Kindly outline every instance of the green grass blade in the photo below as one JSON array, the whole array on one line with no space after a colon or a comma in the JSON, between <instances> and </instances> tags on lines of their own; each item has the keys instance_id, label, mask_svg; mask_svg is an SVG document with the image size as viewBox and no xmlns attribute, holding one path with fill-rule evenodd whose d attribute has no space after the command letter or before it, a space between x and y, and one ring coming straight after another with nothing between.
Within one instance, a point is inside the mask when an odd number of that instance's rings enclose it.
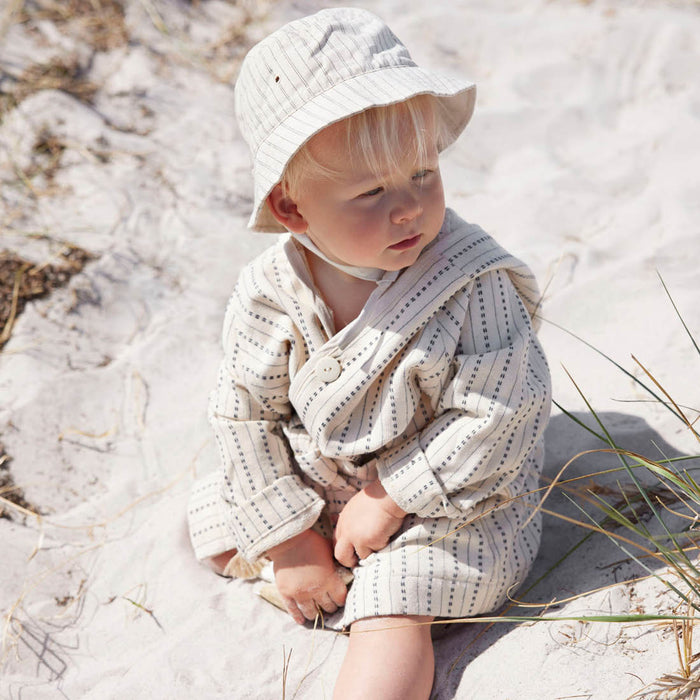
<instances>
[{"instance_id":1,"label":"green grass blade","mask_svg":"<svg viewBox=\"0 0 700 700\"><path fill-rule=\"evenodd\" d=\"M694 616L651 614L621 614L617 615L592 615L570 616L516 616L508 615L492 617L457 618L446 620L440 620L439 624L487 623L510 622L514 623L555 622L594 622L621 623L671 621L698 621Z\"/></svg>"},{"instance_id":2,"label":"green grass blade","mask_svg":"<svg viewBox=\"0 0 700 700\"><path fill-rule=\"evenodd\" d=\"M676 548L679 553L685 560L687 565L696 573L700 574L668 529L665 521L661 518L649 497L646 491L637 478L633 470L624 458L623 451L618 447L602 421L569 372L564 368L565 371L571 380L574 386L605 435L608 443L613 450L617 453L620 460L635 486L647 504L650 510Z\"/></svg>"},{"instance_id":3,"label":"green grass blade","mask_svg":"<svg viewBox=\"0 0 700 700\"><path fill-rule=\"evenodd\" d=\"M610 519L619 525L624 527L637 535L648 539L648 531L644 531L637 526L618 509L610 505L606 501L596 494L592 493L591 495L596 501L595 505Z\"/></svg>"},{"instance_id":4,"label":"green grass blade","mask_svg":"<svg viewBox=\"0 0 700 700\"><path fill-rule=\"evenodd\" d=\"M673 584L669 581L665 579L652 569L638 556L627 548L625 544L603 528L599 531L603 534L631 559L637 563L642 569L662 583L665 586L669 588L682 600L700 612L700 603L696 603ZM668 556L668 550L663 550L659 553L673 568L677 575L689 586L690 590L697 590L698 586L689 579L682 567L678 565L673 558ZM595 519L584 509L567 494L563 494L591 523L595 524Z\"/></svg>"},{"instance_id":5,"label":"green grass blade","mask_svg":"<svg viewBox=\"0 0 700 700\"><path fill-rule=\"evenodd\" d=\"M657 274L666 293L679 319L691 341L700 356L700 348L694 337L690 331L681 314L666 284L661 275L657 269Z\"/></svg>"},{"instance_id":6,"label":"green grass blade","mask_svg":"<svg viewBox=\"0 0 700 700\"><path fill-rule=\"evenodd\" d=\"M638 378L609 356L597 348L593 345L562 326L552 321L542 318L545 322L570 335L603 357L640 386L658 402L662 404L678 418L682 420L681 416L678 415L672 406L667 405L666 402Z\"/></svg>"},{"instance_id":7,"label":"green grass blade","mask_svg":"<svg viewBox=\"0 0 700 700\"><path fill-rule=\"evenodd\" d=\"M606 438L602 435L598 433L587 425L557 402L556 400L552 400L552 403L565 415L571 420L599 439L603 442L607 444Z\"/></svg>"}]
</instances>

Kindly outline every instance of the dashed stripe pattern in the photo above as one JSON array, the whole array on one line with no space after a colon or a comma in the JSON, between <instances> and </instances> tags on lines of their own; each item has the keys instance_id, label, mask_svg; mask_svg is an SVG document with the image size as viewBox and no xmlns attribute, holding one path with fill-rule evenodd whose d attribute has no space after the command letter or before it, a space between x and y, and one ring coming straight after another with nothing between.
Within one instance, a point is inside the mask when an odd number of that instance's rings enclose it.
<instances>
[{"instance_id":1,"label":"dashed stripe pattern","mask_svg":"<svg viewBox=\"0 0 700 700\"><path fill-rule=\"evenodd\" d=\"M281 177L292 156L313 135L330 124L372 107L400 102L419 94L431 94L444 104L449 135L442 147L446 147L457 137L472 116L476 87L470 82L425 71L415 64L404 45L378 17L360 8L331 8L286 24L254 46L244 60L235 87L236 116L242 133L253 155L254 202L250 226L261 231L285 231L271 214L265 203L267 195Z\"/></svg>"},{"instance_id":2,"label":"dashed stripe pattern","mask_svg":"<svg viewBox=\"0 0 700 700\"><path fill-rule=\"evenodd\" d=\"M228 307L224 331L225 357L210 407L223 467L216 496L212 478L194 489L189 512L192 540L200 558L236 546L251 560L307 528L328 522L356 491L378 476L391 497L410 514L388 547L360 562L339 625L364 617L391 614L420 614L452 617L488 612L503 603L510 588L523 581L537 552L541 524L536 517L525 526L534 503L531 496L517 497L536 487L542 460L542 435L549 416L550 384L547 364L530 321L539 298L533 275L478 227L467 224L448 210L441 234L412 267L384 278L356 321L334 335L328 310L315 294L297 246L289 239L271 248L245 269ZM341 378L326 384L316 370L320 360L330 357L341 363Z\"/></svg>"}]
</instances>

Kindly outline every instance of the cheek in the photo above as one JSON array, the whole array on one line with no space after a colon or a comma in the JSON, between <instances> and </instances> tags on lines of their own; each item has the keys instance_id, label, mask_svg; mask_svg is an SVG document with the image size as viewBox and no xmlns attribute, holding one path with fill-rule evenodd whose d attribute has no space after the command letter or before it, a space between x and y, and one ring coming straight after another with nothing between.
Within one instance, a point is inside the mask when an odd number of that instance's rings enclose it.
<instances>
[{"instance_id":1,"label":"cheek","mask_svg":"<svg viewBox=\"0 0 700 700\"><path fill-rule=\"evenodd\" d=\"M441 184L432 192L427 204L430 210L431 216L432 217L440 218L441 222L444 217L445 201L442 185Z\"/></svg>"},{"instance_id":2,"label":"cheek","mask_svg":"<svg viewBox=\"0 0 700 700\"><path fill-rule=\"evenodd\" d=\"M372 237L365 235L359 234L356 232L349 232L347 237L344 241L345 250L353 257L356 259L361 258L374 249L374 242Z\"/></svg>"},{"instance_id":3,"label":"cheek","mask_svg":"<svg viewBox=\"0 0 700 700\"><path fill-rule=\"evenodd\" d=\"M440 206L444 206L444 190L443 185L441 177L436 184L432 193L432 198L435 205Z\"/></svg>"},{"instance_id":4,"label":"cheek","mask_svg":"<svg viewBox=\"0 0 700 700\"><path fill-rule=\"evenodd\" d=\"M373 232L381 230L382 222L386 219L387 215L380 207L374 207L363 210L356 210L343 217L342 222L342 226L346 231L350 231L354 241L367 241Z\"/></svg>"},{"instance_id":5,"label":"cheek","mask_svg":"<svg viewBox=\"0 0 700 700\"><path fill-rule=\"evenodd\" d=\"M348 225L343 227L344 235L340 244L346 252L356 260L360 260L364 258L369 254L375 254L379 249L383 249L385 240L384 229L380 224L378 218L363 216L354 218Z\"/></svg>"}]
</instances>

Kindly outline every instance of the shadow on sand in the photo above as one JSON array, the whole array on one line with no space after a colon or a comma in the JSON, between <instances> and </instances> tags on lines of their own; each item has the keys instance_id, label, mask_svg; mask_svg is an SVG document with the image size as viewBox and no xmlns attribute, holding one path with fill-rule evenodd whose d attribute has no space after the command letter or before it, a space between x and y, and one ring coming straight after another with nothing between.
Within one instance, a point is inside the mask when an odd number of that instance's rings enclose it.
<instances>
[{"instance_id":1,"label":"shadow on sand","mask_svg":"<svg viewBox=\"0 0 700 700\"><path fill-rule=\"evenodd\" d=\"M540 552L528 579L516 595L519 599L534 603L541 603L568 598L608 585L630 580L644 574L640 566L630 559L612 542L603 535L594 533L584 540L588 530L552 515L545 515ZM513 629L514 623L499 623L488 628L480 624L464 624L448 625L436 632L436 676L432 700L453 699L468 664ZM546 455L542 482L544 486L556 477L562 467L577 454L606 447L600 440L564 414L553 416L546 433ZM609 412L598 415L619 447L656 459L684 456L672 447L641 418L623 413ZM594 475L600 471L620 467L620 461L616 455L597 452L583 455L570 464L562 478L585 477L576 483L583 489L594 485L604 493L618 495L620 486L632 483L630 476L621 471L602 476ZM554 488L544 506L549 510L582 520L582 514L562 493L560 489ZM655 482L654 476L639 469L635 472L647 487ZM590 414L575 414L575 418L599 431ZM510 615L536 615L539 609L512 608ZM699 460L685 463L683 468L700 467ZM555 605L547 613L556 616L558 609Z\"/></svg>"}]
</instances>

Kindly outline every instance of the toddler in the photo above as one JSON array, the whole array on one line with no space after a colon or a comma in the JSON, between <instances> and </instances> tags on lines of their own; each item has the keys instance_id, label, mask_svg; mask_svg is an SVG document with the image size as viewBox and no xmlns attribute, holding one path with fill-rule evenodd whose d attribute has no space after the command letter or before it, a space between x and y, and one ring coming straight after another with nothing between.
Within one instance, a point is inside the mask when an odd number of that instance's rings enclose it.
<instances>
[{"instance_id":1,"label":"toddler","mask_svg":"<svg viewBox=\"0 0 700 700\"><path fill-rule=\"evenodd\" d=\"M438 155L465 129L474 108L475 85L421 70L394 34L378 17L359 9L327 9L284 26L253 48L245 59L235 89L237 119L253 156L254 201L250 227L261 232L288 232L243 270L226 312L223 335L225 357L209 409L222 459L222 472L195 485L189 509L190 531L197 556L222 566L236 551L247 561L272 559L276 585L292 618L300 624L324 612L327 625L350 628L349 646L335 686L335 698L429 698L434 670L430 621L492 612L525 578L539 548L540 520L532 514L542 457L542 438L549 414L550 381L546 361L532 326L539 295L531 271L480 229L445 207ZM354 581L347 587L338 564L352 570Z\"/></svg>"}]
</instances>

